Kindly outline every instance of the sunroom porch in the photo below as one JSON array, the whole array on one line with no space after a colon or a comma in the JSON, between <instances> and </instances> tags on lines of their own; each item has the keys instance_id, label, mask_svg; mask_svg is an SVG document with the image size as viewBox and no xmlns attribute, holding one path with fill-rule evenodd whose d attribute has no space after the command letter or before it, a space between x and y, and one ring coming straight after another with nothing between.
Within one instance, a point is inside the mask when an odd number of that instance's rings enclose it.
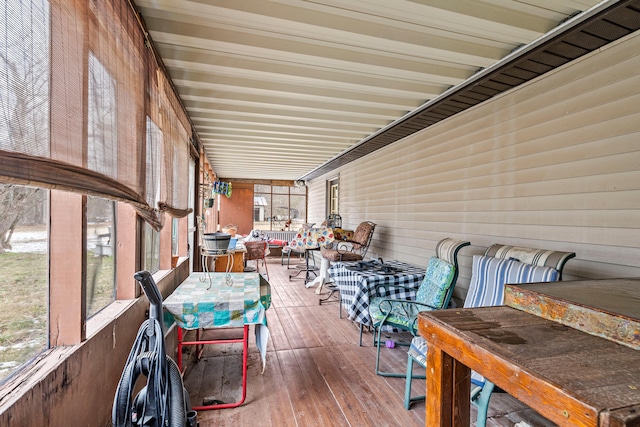
<instances>
[{"instance_id":1,"label":"sunroom porch","mask_svg":"<svg viewBox=\"0 0 640 427\"><path fill-rule=\"evenodd\" d=\"M159 17L150 32L163 40L181 30L200 30L192 23L210 2L180 2L193 7L188 14L158 10L176 1L12 1L5 4L31 6L19 10L24 22L9 8L2 21L18 25L2 33L7 45L24 47L31 36L32 68L48 67L46 81L17 75L11 98L23 101L7 121L16 132L2 139L2 185L36 186L47 193L42 219L48 239L40 290L44 344L16 377L2 384L0 424L19 425L107 425L112 394L137 327L144 318L147 305L131 275L142 267L154 271L166 296L200 263L196 233L205 230L193 219L209 217L212 230L242 218L242 234L252 230L256 195L265 193L264 186L286 188L286 197L304 197L304 222L322 222L334 207L349 228L369 219L379 224L369 256L423 264L438 240L446 235L472 241L474 254L496 242L577 252L565 280L639 276L640 269L638 103L638 1L604 1L591 17L611 6L618 11L604 18L605 34L613 28L620 39L609 42L600 31L581 33L591 47L585 50L563 40L560 55L537 52L553 64L533 63L548 72L515 87L504 73L496 83L474 63L466 67L471 87L482 78L495 89L465 111L442 104L445 112L421 111L438 119L428 129L409 123L380 150L352 152L316 167L321 161L294 145L291 161L282 161L275 146L262 142L237 152L237 137L229 144L230 166L239 167L245 176L214 161L225 145L208 134L218 132L226 136L238 117L266 117L270 123L244 125L245 139L286 140L299 132L300 108L310 107L295 97L306 94L331 111L304 123L312 129L307 146L316 149L337 148L316 135L331 138L349 120L365 138L397 117L422 102L427 91L401 89L406 99L368 100L380 88L381 79L371 79L371 90L358 81L347 106L318 97L313 86L298 82L261 111L237 93L235 77L264 94L269 78L252 54L259 50L261 65L281 43L263 51L255 45L267 40L255 33L245 37L251 58L240 73L212 66L225 75L190 85L182 100L171 80L171 70L186 81L211 64L186 54L215 41L226 47L229 24L246 29L243 6L261 9L265 2L227 2L232 10L216 30L176 36L186 42L183 53L170 41L165 69L138 18L136 4L150 18ZM328 414L340 413L352 426L365 419L360 404L384 395L392 420L416 417L418 426L426 409L417 404L408 416L401 406L402 382L374 377L372 372L349 378L348 389L339 388L343 377L331 377L324 355L340 353L351 367L372 362L371 347L354 347L356 328L337 316L337 308L317 306L311 291L285 277L281 284L274 277L274 294L295 295L305 306L285 298L269 310L283 331L274 330L266 373L249 385L249 401L241 408L207 415L260 419L252 410L260 407L260 379L287 379L288 368L317 375L292 379L287 402L292 423L309 412L336 405ZM109 271L111 297L94 317L87 303L91 271L94 195L106 200L114 227L111 237L117 268ZM216 197L219 204L244 200L240 211L232 205L206 205L202 187L218 180L234 183L234 198ZM560 11L547 12L550 2L539 1L532 7L560 20L599 2L565 0ZM463 299L471 277L471 256L463 256L456 297ZM294 113L275 139L271 127L275 110ZM197 114L207 107L215 113L220 104L230 108L224 124ZM319 389L326 404L307 407L313 399L290 400L314 392L306 384ZM452 43L465 58L480 53L476 44ZM274 68L280 82L289 82L301 69ZM529 3L485 0L482 6L496 5L529 9ZM177 214L193 214L162 223L157 216L169 207ZM281 21L265 18L255 21L279 32ZM258 168L247 153L260 157L277 156ZM443 94L455 78L427 89ZM388 101L394 114L381 115L376 105ZM291 25L305 37L313 33L297 29L302 22L290 14ZM346 82L325 83L331 96ZM347 121L344 115L363 103L367 106ZM67 168L81 172L70 177L51 172ZM475 13L481 21L492 18L481 6ZM351 20L328 20L347 31ZM306 316L326 326L307 329ZM339 397L352 395L351 384L358 385L358 400ZM321 49L335 65L336 49ZM314 9L318 2L298 2L297 7ZM444 9L461 5L455 2L436 2ZM397 73L379 76L393 85ZM219 103L201 99L215 96L223 88ZM335 43L335 28L322 33ZM362 74L346 68L346 80ZM405 19L420 19L409 11L401 11ZM402 350L391 360L406 363ZM347 2L376 8L376 2ZM414 42L403 50L415 57ZM31 290L32 276L19 286ZM366 49L379 47L367 37ZM376 115L375 126L362 116ZM319 15L312 13L305 18L312 23ZM397 55L386 51L384 63ZM420 2L406 1L405 6L417 7ZM354 141L349 129L343 141ZM268 225L279 230L284 221ZM23 50L11 51L21 59ZM105 162L112 153L118 160Z\"/></svg>"}]
</instances>

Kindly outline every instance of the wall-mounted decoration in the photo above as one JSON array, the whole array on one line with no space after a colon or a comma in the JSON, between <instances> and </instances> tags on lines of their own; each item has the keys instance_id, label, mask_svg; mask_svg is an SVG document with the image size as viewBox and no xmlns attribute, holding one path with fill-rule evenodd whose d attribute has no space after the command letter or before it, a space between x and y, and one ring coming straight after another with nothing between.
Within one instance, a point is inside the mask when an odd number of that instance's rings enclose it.
<instances>
[{"instance_id":1,"label":"wall-mounted decoration","mask_svg":"<svg viewBox=\"0 0 640 427\"><path fill-rule=\"evenodd\" d=\"M227 182L215 181L213 184L213 192L219 194L225 195L228 199L231 195L232 191L232 184L231 182Z\"/></svg>"}]
</instances>

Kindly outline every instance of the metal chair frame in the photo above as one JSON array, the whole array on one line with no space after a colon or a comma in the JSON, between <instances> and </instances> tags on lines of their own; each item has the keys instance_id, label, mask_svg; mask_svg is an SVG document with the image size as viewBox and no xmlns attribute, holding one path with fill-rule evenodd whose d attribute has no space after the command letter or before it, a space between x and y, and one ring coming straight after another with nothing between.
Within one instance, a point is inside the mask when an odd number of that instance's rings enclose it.
<instances>
[{"instance_id":1,"label":"metal chair frame","mask_svg":"<svg viewBox=\"0 0 640 427\"><path fill-rule=\"evenodd\" d=\"M391 299L382 301L389 301L390 305L401 303L404 304L413 304L424 307L425 310L430 310L447 308L453 293L457 280L459 269L457 255L461 248L470 245L470 242L456 240L449 238L445 238L437 243L435 252L435 256L442 260L447 262L453 266L454 273L441 307L430 307L425 304L416 301L396 300ZM377 375L392 377L405 377L406 373L380 371L379 367L381 342L381 334L383 326L388 325L401 329L406 329L404 326L391 323L387 321L388 317L393 313L391 309L381 321L373 323L373 345L377 347L376 356L376 363L375 367ZM414 326L410 331L413 335L417 334ZM409 344L399 343L401 345L407 345ZM425 378L423 376L413 378Z\"/></svg>"},{"instance_id":2,"label":"metal chair frame","mask_svg":"<svg viewBox=\"0 0 640 427\"><path fill-rule=\"evenodd\" d=\"M347 253L356 254L360 260L364 259L371 243L374 232L377 224L370 221L364 221L358 225L354 233L354 237L358 235L358 229L365 226L370 227L370 231L367 236L365 241L345 240L335 243L335 250L339 256L339 262L342 262L343 256ZM323 285L325 287L330 291L328 297L319 299L319 304L336 301L332 299L332 298L335 293L339 293L339 287L332 283L327 283ZM337 299L339 307L339 315L342 319L342 303L339 297ZM328 258L324 256L326 249L321 250L323 257Z\"/></svg>"}]
</instances>

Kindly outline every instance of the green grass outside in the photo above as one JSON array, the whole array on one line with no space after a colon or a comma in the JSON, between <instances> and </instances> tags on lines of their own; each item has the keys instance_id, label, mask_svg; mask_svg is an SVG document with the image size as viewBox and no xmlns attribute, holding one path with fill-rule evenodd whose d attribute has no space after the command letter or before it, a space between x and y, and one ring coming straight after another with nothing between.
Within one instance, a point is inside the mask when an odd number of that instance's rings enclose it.
<instances>
[{"instance_id":1,"label":"green grass outside","mask_svg":"<svg viewBox=\"0 0 640 427\"><path fill-rule=\"evenodd\" d=\"M47 342L47 267L48 259L47 254L21 253L7 253L0 254L0 381L35 355L46 348Z\"/></svg>"},{"instance_id":2,"label":"green grass outside","mask_svg":"<svg viewBox=\"0 0 640 427\"><path fill-rule=\"evenodd\" d=\"M87 317L91 317L111 302L115 300L113 256L107 256L97 257L90 253L87 257ZM95 284L93 278L95 273Z\"/></svg>"},{"instance_id":3,"label":"green grass outside","mask_svg":"<svg viewBox=\"0 0 640 427\"><path fill-rule=\"evenodd\" d=\"M0 381L47 347L47 313L48 291L47 270L48 258L47 254L5 252L0 255ZM87 284L87 315L91 316L114 300L113 277L113 257L95 257L90 253L87 264L88 277ZM91 291L95 272L95 283L93 293ZM88 300L93 295L93 301Z\"/></svg>"}]
</instances>

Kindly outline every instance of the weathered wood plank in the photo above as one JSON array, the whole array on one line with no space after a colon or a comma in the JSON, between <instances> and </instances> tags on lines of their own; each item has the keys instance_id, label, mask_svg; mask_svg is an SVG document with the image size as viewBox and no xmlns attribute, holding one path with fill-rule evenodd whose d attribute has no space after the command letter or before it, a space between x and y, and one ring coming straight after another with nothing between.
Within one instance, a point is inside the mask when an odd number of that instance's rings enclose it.
<instances>
[{"instance_id":1,"label":"weathered wood plank","mask_svg":"<svg viewBox=\"0 0 640 427\"><path fill-rule=\"evenodd\" d=\"M507 285L505 291L505 305L510 306L546 319L563 324L590 334L610 340L637 350L640 349L640 279L605 279L597 281L581 281L565 282L561 285L549 284Z\"/></svg>"},{"instance_id":2,"label":"weathered wood plank","mask_svg":"<svg viewBox=\"0 0 640 427\"><path fill-rule=\"evenodd\" d=\"M427 355L427 374L431 379L427 382L426 395L427 397L426 406L432 410L427 410L426 417L426 426L443 427L453 426L453 391L450 386L453 384L453 358L434 345L429 345ZM462 402L463 408L466 404ZM468 401L465 406L468 408Z\"/></svg>"},{"instance_id":3,"label":"weathered wood plank","mask_svg":"<svg viewBox=\"0 0 640 427\"><path fill-rule=\"evenodd\" d=\"M630 426L635 427L640 426L640 405L634 405L633 407L629 407L613 411L602 413L600 419L601 425L604 427L626 427Z\"/></svg>"}]
</instances>

